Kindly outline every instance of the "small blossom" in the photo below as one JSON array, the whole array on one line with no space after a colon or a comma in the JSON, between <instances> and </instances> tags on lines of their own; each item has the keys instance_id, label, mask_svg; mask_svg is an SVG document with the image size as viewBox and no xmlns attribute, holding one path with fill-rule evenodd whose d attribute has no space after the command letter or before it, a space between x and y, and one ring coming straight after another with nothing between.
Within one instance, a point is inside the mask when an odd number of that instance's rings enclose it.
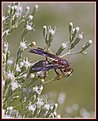
<instances>
[{"instance_id":1,"label":"small blossom","mask_svg":"<svg viewBox=\"0 0 98 121\"><path fill-rule=\"evenodd\" d=\"M4 89L5 84L5 80L2 80L2 86Z\"/></svg>"},{"instance_id":2,"label":"small blossom","mask_svg":"<svg viewBox=\"0 0 98 121\"><path fill-rule=\"evenodd\" d=\"M31 15L30 15L27 17L31 20L33 20L33 16Z\"/></svg>"},{"instance_id":3,"label":"small blossom","mask_svg":"<svg viewBox=\"0 0 98 121\"><path fill-rule=\"evenodd\" d=\"M36 108L36 105L34 104L32 105L30 101L28 108L28 110L32 110L34 112Z\"/></svg>"},{"instance_id":4,"label":"small blossom","mask_svg":"<svg viewBox=\"0 0 98 121\"><path fill-rule=\"evenodd\" d=\"M21 40L20 44L20 48L24 50L24 49L28 49L27 48L26 42L22 42Z\"/></svg>"},{"instance_id":5,"label":"small blossom","mask_svg":"<svg viewBox=\"0 0 98 121\"><path fill-rule=\"evenodd\" d=\"M56 34L55 33L55 31L51 29L50 28L49 33L52 35Z\"/></svg>"},{"instance_id":6,"label":"small blossom","mask_svg":"<svg viewBox=\"0 0 98 121\"><path fill-rule=\"evenodd\" d=\"M37 5L34 6L35 11L37 11L39 6Z\"/></svg>"},{"instance_id":7,"label":"small blossom","mask_svg":"<svg viewBox=\"0 0 98 121\"><path fill-rule=\"evenodd\" d=\"M13 118L12 116L8 115L4 115L3 118L8 118L6 119Z\"/></svg>"},{"instance_id":8,"label":"small blossom","mask_svg":"<svg viewBox=\"0 0 98 121\"><path fill-rule=\"evenodd\" d=\"M2 36L7 35L9 35L9 29L7 30L5 30L2 35Z\"/></svg>"},{"instance_id":9,"label":"small blossom","mask_svg":"<svg viewBox=\"0 0 98 121\"><path fill-rule=\"evenodd\" d=\"M45 104L44 108L47 110L51 109L50 108L50 104Z\"/></svg>"},{"instance_id":10,"label":"small blossom","mask_svg":"<svg viewBox=\"0 0 98 121\"><path fill-rule=\"evenodd\" d=\"M65 48L67 47L67 44L66 43L62 43L62 47Z\"/></svg>"},{"instance_id":11,"label":"small blossom","mask_svg":"<svg viewBox=\"0 0 98 121\"><path fill-rule=\"evenodd\" d=\"M12 65L13 63L13 59L12 61L11 59L7 61L8 66L9 65Z\"/></svg>"},{"instance_id":12,"label":"small blossom","mask_svg":"<svg viewBox=\"0 0 98 121\"><path fill-rule=\"evenodd\" d=\"M79 39L83 39L83 35L81 34L79 34L78 37Z\"/></svg>"},{"instance_id":13,"label":"small blossom","mask_svg":"<svg viewBox=\"0 0 98 121\"><path fill-rule=\"evenodd\" d=\"M15 80L14 74L13 73L9 71L7 74L7 77L12 80Z\"/></svg>"},{"instance_id":14,"label":"small blossom","mask_svg":"<svg viewBox=\"0 0 98 121\"><path fill-rule=\"evenodd\" d=\"M28 60L28 58L25 59L27 60L23 60L24 66L27 68L31 66L31 64Z\"/></svg>"},{"instance_id":15,"label":"small blossom","mask_svg":"<svg viewBox=\"0 0 98 121\"><path fill-rule=\"evenodd\" d=\"M32 78L36 77L35 76L35 74L31 73L30 76Z\"/></svg>"},{"instance_id":16,"label":"small blossom","mask_svg":"<svg viewBox=\"0 0 98 121\"><path fill-rule=\"evenodd\" d=\"M73 104L72 107L73 110L76 111L79 109L79 105L77 104Z\"/></svg>"},{"instance_id":17,"label":"small blossom","mask_svg":"<svg viewBox=\"0 0 98 121\"><path fill-rule=\"evenodd\" d=\"M68 113L71 113L72 111L72 109L69 105L66 109L67 114Z\"/></svg>"},{"instance_id":18,"label":"small blossom","mask_svg":"<svg viewBox=\"0 0 98 121\"><path fill-rule=\"evenodd\" d=\"M45 25L42 27L45 29L47 29L47 26Z\"/></svg>"},{"instance_id":19,"label":"small blossom","mask_svg":"<svg viewBox=\"0 0 98 121\"><path fill-rule=\"evenodd\" d=\"M41 98L38 98L37 105L38 108L40 108L44 103Z\"/></svg>"},{"instance_id":20,"label":"small blossom","mask_svg":"<svg viewBox=\"0 0 98 121\"><path fill-rule=\"evenodd\" d=\"M13 81L11 82L12 90L13 90L17 89L19 86L17 82Z\"/></svg>"},{"instance_id":21,"label":"small blossom","mask_svg":"<svg viewBox=\"0 0 98 121\"><path fill-rule=\"evenodd\" d=\"M39 77L44 77L45 76L45 72L44 71L41 71L37 72L37 73Z\"/></svg>"},{"instance_id":22,"label":"small blossom","mask_svg":"<svg viewBox=\"0 0 98 121\"><path fill-rule=\"evenodd\" d=\"M19 66L20 64L20 68L22 68L24 66L24 62L20 62Z\"/></svg>"},{"instance_id":23,"label":"small blossom","mask_svg":"<svg viewBox=\"0 0 98 121\"><path fill-rule=\"evenodd\" d=\"M6 110L13 110L13 107L11 106L6 108L8 109Z\"/></svg>"},{"instance_id":24,"label":"small blossom","mask_svg":"<svg viewBox=\"0 0 98 121\"><path fill-rule=\"evenodd\" d=\"M76 30L78 33L80 28L78 26L77 28L76 26Z\"/></svg>"},{"instance_id":25,"label":"small blossom","mask_svg":"<svg viewBox=\"0 0 98 121\"><path fill-rule=\"evenodd\" d=\"M64 94L63 92L59 94L58 98L58 102L59 104L63 104L65 100L66 97L65 92Z\"/></svg>"},{"instance_id":26,"label":"small blossom","mask_svg":"<svg viewBox=\"0 0 98 121\"><path fill-rule=\"evenodd\" d=\"M4 43L4 50L6 54L9 48L9 44L8 43Z\"/></svg>"},{"instance_id":27,"label":"small blossom","mask_svg":"<svg viewBox=\"0 0 98 121\"><path fill-rule=\"evenodd\" d=\"M57 110L58 104L59 103L55 103L55 110Z\"/></svg>"},{"instance_id":28,"label":"small blossom","mask_svg":"<svg viewBox=\"0 0 98 121\"><path fill-rule=\"evenodd\" d=\"M71 21L69 24L69 33L71 34L73 30L73 23Z\"/></svg>"},{"instance_id":29,"label":"small blossom","mask_svg":"<svg viewBox=\"0 0 98 121\"><path fill-rule=\"evenodd\" d=\"M43 28L43 35L45 38L46 40L47 32L47 26L44 25Z\"/></svg>"},{"instance_id":30,"label":"small blossom","mask_svg":"<svg viewBox=\"0 0 98 121\"><path fill-rule=\"evenodd\" d=\"M31 25L26 25L26 29L29 31L33 29Z\"/></svg>"},{"instance_id":31,"label":"small blossom","mask_svg":"<svg viewBox=\"0 0 98 121\"><path fill-rule=\"evenodd\" d=\"M61 115L59 114L58 113L57 118L61 118Z\"/></svg>"},{"instance_id":32,"label":"small blossom","mask_svg":"<svg viewBox=\"0 0 98 121\"><path fill-rule=\"evenodd\" d=\"M82 46L82 48L81 52L83 53L83 51L87 49L92 43L92 40L88 40L90 41L86 42L86 44Z\"/></svg>"},{"instance_id":33,"label":"small blossom","mask_svg":"<svg viewBox=\"0 0 98 121\"><path fill-rule=\"evenodd\" d=\"M8 5L8 8L11 8L11 5Z\"/></svg>"},{"instance_id":34,"label":"small blossom","mask_svg":"<svg viewBox=\"0 0 98 121\"><path fill-rule=\"evenodd\" d=\"M28 12L30 9L30 7L28 6L26 8Z\"/></svg>"},{"instance_id":35,"label":"small blossom","mask_svg":"<svg viewBox=\"0 0 98 121\"><path fill-rule=\"evenodd\" d=\"M85 108L81 108L83 109L80 109L80 113L82 117L87 118L91 117L90 116L90 114Z\"/></svg>"},{"instance_id":36,"label":"small blossom","mask_svg":"<svg viewBox=\"0 0 98 121\"><path fill-rule=\"evenodd\" d=\"M2 18L2 21L4 21L10 16L5 17L4 15Z\"/></svg>"},{"instance_id":37,"label":"small blossom","mask_svg":"<svg viewBox=\"0 0 98 121\"><path fill-rule=\"evenodd\" d=\"M90 43L88 44L92 44L92 40L87 41Z\"/></svg>"},{"instance_id":38,"label":"small blossom","mask_svg":"<svg viewBox=\"0 0 98 121\"><path fill-rule=\"evenodd\" d=\"M33 87L33 91L40 95L43 89L43 88L42 84L41 86L37 86Z\"/></svg>"},{"instance_id":39,"label":"small blossom","mask_svg":"<svg viewBox=\"0 0 98 121\"><path fill-rule=\"evenodd\" d=\"M71 22L68 24L71 26L73 26L73 23Z\"/></svg>"},{"instance_id":40,"label":"small blossom","mask_svg":"<svg viewBox=\"0 0 98 121\"><path fill-rule=\"evenodd\" d=\"M16 72L21 72L21 70L18 64L16 66Z\"/></svg>"},{"instance_id":41,"label":"small blossom","mask_svg":"<svg viewBox=\"0 0 98 121\"><path fill-rule=\"evenodd\" d=\"M14 8L17 9L19 7L16 5L14 5Z\"/></svg>"},{"instance_id":42,"label":"small blossom","mask_svg":"<svg viewBox=\"0 0 98 121\"><path fill-rule=\"evenodd\" d=\"M43 82L46 80L42 79L40 80Z\"/></svg>"}]
</instances>

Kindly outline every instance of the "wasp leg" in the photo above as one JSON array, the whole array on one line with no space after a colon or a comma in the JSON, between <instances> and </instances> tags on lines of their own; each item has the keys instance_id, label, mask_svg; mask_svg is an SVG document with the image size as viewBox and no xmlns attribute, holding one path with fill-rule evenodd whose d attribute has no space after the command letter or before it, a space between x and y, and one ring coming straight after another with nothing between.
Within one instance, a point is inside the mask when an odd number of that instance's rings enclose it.
<instances>
[{"instance_id":1,"label":"wasp leg","mask_svg":"<svg viewBox=\"0 0 98 121\"><path fill-rule=\"evenodd\" d=\"M59 73L55 68L54 70L56 73L58 77L57 79L59 80L59 79L63 78L64 74L64 73L60 68L61 73ZM62 75L62 73L63 73L63 74Z\"/></svg>"},{"instance_id":2,"label":"wasp leg","mask_svg":"<svg viewBox=\"0 0 98 121\"><path fill-rule=\"evenodd\" d=\"M55 73L59 76L60 76L60 73L58 73L57 69L54 69Z\"/></svg>"},{"instance_id":3,"label":"wasp leg","mask_svg":"<svg viewBox=\"0 0 98 121\"><path fill-rule=\"evenodd\" d=\"M61 69L60 70L63 76L64 75L65 75L64 71Z\"/></svg>"}]
</instances>

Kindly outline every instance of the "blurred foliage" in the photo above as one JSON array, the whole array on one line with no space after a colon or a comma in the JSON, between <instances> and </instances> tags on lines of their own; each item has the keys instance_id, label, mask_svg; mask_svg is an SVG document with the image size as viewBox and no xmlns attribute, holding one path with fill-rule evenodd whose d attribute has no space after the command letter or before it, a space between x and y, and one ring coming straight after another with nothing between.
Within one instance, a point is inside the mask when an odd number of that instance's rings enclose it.
<instances>
[{"instance_id":1,"label":"blurred foliage","mask_svg":"<svg viewBox=\"0 0 98 121\"><path fill-rule=\"evenodd\" d=\"M33 31L26 35L26 40L28 43L34 41L36 41L39 47L44 47L44 39L42 35L42 29L43 25L47 25L56 26L58 29L56 33L56 35L51 48L52 48L53 52L55 53L61 43L68 40L68 26L69 22L73 22L76 27L78 25L83 32L84 38L82 42L81 41L81 45L86 41L92 38L93 42L93 43L91 47L87 49L88 53L87 55L72 55L66 56L66 58L65 59L72 63L74 70L73 75L70 77L65 79L57 80L57 82L54 82L44 85L44 89L43 94L54 91L58 94L57 95L61 92L63 92L66 94L66 98L64 104L62 104L59 108L59 113L63 115L65 112L65 107L69 105L71 105L75 103L79 104L80 107L85 107L89 111L94 111L95 109L95 81L95 4L93 3L39 3L35 3L31 2L33 3L23 3L22 2L23 6L28 6L27 5L33 8L35 4L39 4L39 10L36 15L34 19L35 27L35 32ZM20 34L22 30L23 24L19 27L19 28L13 31L12 35L8 37L8 41L10 45L10 49L13 50L11 54L12 58L16 56L16 50L19 44L20 36ZM43 58L37 55L29 54L29 52L25 52L24 55L26 57L30 57L28 58L34 61ZM5 12L7 6L6 2L3 6L4 12ZM49 76L50 80L54 73L53 71L50 71L51 75ZM79 47L77 47L78 51ZM56 97L54 100L56 101Z\"/></svg>"}]
</instances>

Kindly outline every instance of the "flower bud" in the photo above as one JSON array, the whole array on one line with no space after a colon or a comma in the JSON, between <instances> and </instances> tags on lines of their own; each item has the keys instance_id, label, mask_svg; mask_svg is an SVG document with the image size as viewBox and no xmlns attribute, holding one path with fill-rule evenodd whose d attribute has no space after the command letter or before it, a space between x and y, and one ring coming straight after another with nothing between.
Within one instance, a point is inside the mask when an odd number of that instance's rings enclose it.
<instances>
[{"instance_id":1,"label":"flower bud","mask_svg":"<svg viewBox=\"0 0 98 121\"><path fill-rule=\"evenodd\" d=\"M79 27L76 27L72 35L72 42L73 40L78 33L79 31Z\"/></svg>"},{"instance_id":2,"label":"flower bud","mask_svg":"<svg viewBox=\"0 0 98 121\"><path fill-rule=\"evenodd\" d=\"M43 35L46 40L47 30L47 26L44 25L43 28Z\"/></svg>"},{"instance_id":3,"label":"flower bud","mask_svg":"<svg viewBox=\"0 0 98 121\"><path fill-rule=\"evenodd\" d=\"M73 28L73 23L71 21L69 24L69 32L71 35Z\"/></svg>"},{"instance_id":4,"label":"flower bud","mask_svg":"<svg viewBox=\"0 0 98 121\"><path fill-rule=\"evenodd\" d=\"M62 43L62 44L59 48L56 53L56 55L60 55L63 50L67 47L66 43Z\"/></svg>"},{"instance_id":5,"label":"flower bud","mask_svg":"<svg viewBox=\"0 0 98 121\"><path fill-rule=\"evenodd\" d=\"M88 48L92 43L92 40L89 40L86 44L82 46L82 48L81 52L82 52Z\"/></svg>"},{"instance_id":6,"label":"flower bud","mask_svg":"<svg viewBox=\"0 0 98 121\"><path fill-rule=\"evenodd\" d=\"M70 47L70 49L74 48L80 41L82 38L83 40L83 35L81 34L79 34L77 38L76 38L74 42L73 41Z\"/></svg>"}]
</instances>

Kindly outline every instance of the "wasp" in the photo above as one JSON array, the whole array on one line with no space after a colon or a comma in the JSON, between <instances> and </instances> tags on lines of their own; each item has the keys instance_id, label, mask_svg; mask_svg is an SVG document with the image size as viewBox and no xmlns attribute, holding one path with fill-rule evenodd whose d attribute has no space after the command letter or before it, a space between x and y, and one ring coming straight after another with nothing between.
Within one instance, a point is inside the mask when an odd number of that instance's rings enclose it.
<instances>
[{"instance_id":1,"label":"wasp","mask_svg":"<svg viewBox=\"0 0 98 121\"><path fill-rule=\"evenodd\" d=\"M70 76L72 74L73 70L72 65L66 60L61 58L56 55L50 53L46 51L42 48L37 48L35 49L31 49L29 52L40 55L45 57L46 59L47 60L41 60L37 62L33 65L31 67L29 73L39 72L42 71L40 72L45 72L44 79L46 76L46 72L48 72L50 70L54 69L55 73L60 77L62 77L66 75L66 77ZM50 60L47 59L48 57ZM58 72L59 69L60 72Z\"/></svg>"}]
</instances>

